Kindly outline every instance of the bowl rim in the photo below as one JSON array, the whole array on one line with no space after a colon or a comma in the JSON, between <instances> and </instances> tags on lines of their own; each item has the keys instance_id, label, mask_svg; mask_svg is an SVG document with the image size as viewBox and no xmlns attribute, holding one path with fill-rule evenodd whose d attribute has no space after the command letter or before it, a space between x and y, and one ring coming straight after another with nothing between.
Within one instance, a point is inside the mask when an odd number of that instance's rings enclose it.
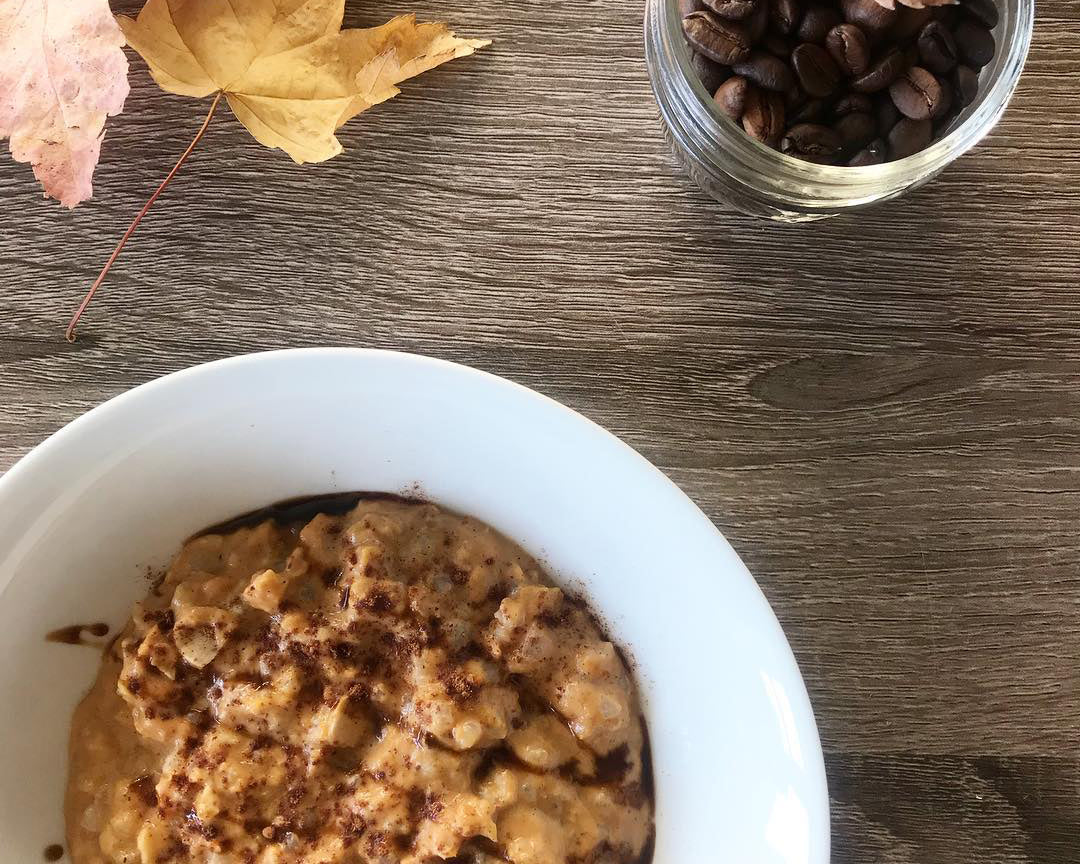
<instances>
[{"instance_id":1,"label":"bowl rim","mask_svg":"<svg viewBox=\"0 0 1080 864\"><path fill-rule=\"evenodd\" d=\"M725 551L735 559L759 606L758 612L773 623L782 643L780 649L793 681L801 685L791 707L794 713L791 718L808 749L804 754L807 771L817 789L816 797L805 802L821 831L809 838L816 861L827 862L830 858L830 806L824 760L817 723L797 660L772 608L760 587L715 524L674 481L631 446L603 427L577 411L531 388L494 374L463 364L415 353L385 349L329 346L277 349L231 356L183 368L127 389L84 412L51 434L25 454L0 476L0 511L22 484L32 480L35 471L76 441L87 430L106 420L118 410L140 401L149 395L197 378L215 375L219 370L312 358L371 357L451 373L543 403L548 410L555 409L587 433L600 438L630 460L639 469L665 485L685 509L682 519L692 516L706 524ZM0 584L0 602L15 575L12 571ZM1 566L8 550L0 550Z\"/></svg>"}]
</instances>

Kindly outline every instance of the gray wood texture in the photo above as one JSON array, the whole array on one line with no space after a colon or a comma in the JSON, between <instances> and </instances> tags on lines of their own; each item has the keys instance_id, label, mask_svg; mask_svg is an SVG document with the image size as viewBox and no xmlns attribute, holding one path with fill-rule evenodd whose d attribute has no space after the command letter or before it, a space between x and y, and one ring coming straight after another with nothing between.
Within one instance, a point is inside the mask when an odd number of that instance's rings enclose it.
<instances>
[{"instance_id":1,"label":"gray wood texture","mask_svg":"<svg viewBox=\"0 0 1080 864\"><path fill-rule=\"evenodd\" d=\"M643 61L641 4L420 1L415 10L497 42L484 53L437 70L342 130L346 153L324 165L297 167L279 152L262 150L225 110L121 257L73 346L61 338L66 319L128 222L198 128L207 104L161 94L135 59L128 108L109 128L93 200L70 213L40 198L28 167L3 161L0 172L0 470L84 410L138 383L205 360L283 346L338 344L399 348L468 363L536 388L610 428L668 473L704 508L745 559L778 613L803 668L828 754L836 864L1062 864L1080 861L1080 399L1080 1L1041 2L1031 61L1012 105L995 132L929 187L873 211L802 227L780 227L729 213L700 194L677 168L661 135ZM375 23L404 8L376 0L350 3L349 23Z\"/></svg>"}]
</instances>

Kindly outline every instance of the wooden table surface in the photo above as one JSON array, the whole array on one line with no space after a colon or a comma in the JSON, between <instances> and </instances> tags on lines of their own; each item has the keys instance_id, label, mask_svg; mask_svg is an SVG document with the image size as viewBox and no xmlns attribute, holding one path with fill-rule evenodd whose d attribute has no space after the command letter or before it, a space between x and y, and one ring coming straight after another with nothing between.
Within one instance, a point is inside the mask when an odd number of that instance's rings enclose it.
<instances>
[{"instance_id":1,"label":"wooden table surface","mask_svg":"<svg viewBox=\"0 0 1080 864\"><path fill-rule=\"evenodd\" d=\"M72 346L61 337L68 316L127 223L197 130L208 104L161 94L136 59L126 113L110 124L93 200L71 213L41 199L27 167L3 160L0 180L0 470L89 407L138 383L207 360L268 348L333 344L398 348L467 363L537 388L613 430L670 475L706 511L743 557L772 603L798 656L819 721L831 786L836 864L946 864L1080 861L1080 129L1080 1L1042 0L1029 67L999 128L929 187L875 210L814 225L783 227L729 213L700 194L676 167L661 133L644 66L640 3L423 3L415 11L449 20L464 34L497 39L490 49L437 70L342 130L345 154L323 165L301 166L258 146L225 110L129 245ZM375 23L404 7L352 0L348 23Z\"/></svg>"}]
</instances>

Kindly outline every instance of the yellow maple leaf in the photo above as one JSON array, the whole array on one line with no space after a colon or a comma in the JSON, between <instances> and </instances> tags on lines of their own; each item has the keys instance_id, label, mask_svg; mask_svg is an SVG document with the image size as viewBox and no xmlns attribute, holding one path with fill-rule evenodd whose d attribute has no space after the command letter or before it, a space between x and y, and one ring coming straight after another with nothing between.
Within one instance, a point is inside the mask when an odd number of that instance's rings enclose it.
<instances>
[{"instance_id":1,"label":"yellow maple leaf","mask_svg":"<svg viewBox=\"0 0 1080 864\"><path fill-rule=\"evenodd\" d=\"M171 93L200 98L216 94L200 129L179 159L130 224L76 310L66 329L66 339L73 342L77 325L131 235L200 142L223 95L239 120L261 144L286 151L297 163L325 161L343 150L334 132L351 117L398 94L397 83L489 44L488 40L460 39L442 23L418 23L414 14L397 17L376 28L342 30L345 0L148 0L135 19L123 15L116 18L129 44L144 58L156 83ZM0 132L4 132L4 106L0 103Z\"/></svg>"},{"instance_id":2,"label":"yellow maple leaf","mask_svg":"<svg viewBox=\"0 0 1080 864\"><path fill-rule=\"evenodd\" d=\"M223 92L236 117L261 144L283 150L298 163L325 161L343 150L334 133L343 123L370 107L399 94L396 84L452 59L468 55L490 42L457 38L443 23L418 23L414 14L399 16L376 28L341 30L345 0L148 0L136 18L117 16L128 43L146 60L153 78L164 90L184 96L201 97Z\"/></svg>"}]
</instances>

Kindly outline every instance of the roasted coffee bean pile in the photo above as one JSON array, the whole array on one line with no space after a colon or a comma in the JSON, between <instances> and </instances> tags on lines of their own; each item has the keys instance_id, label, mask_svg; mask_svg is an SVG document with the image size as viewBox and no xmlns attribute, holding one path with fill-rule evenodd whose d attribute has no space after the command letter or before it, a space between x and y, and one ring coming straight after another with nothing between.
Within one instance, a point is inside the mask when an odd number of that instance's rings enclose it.
<instances>
[{"instance_id":1,"label":"roasted coffee bean pile","mask_svg":"<svg viewBox=\"0 0 1080 864\"><path fill-rule=\"evenodd\" d=\"M959 5L887 9L875 0L670 0L679 4L685 36L694 53L693 67L718 107L754 138L791 156L822 164L864 166L899 159L922 150L946 131L959 112L977 97L979 70L991 61L996 49L992 32L1000 16L994 0L960 0Z\"/></svg>"}]
</instances>

